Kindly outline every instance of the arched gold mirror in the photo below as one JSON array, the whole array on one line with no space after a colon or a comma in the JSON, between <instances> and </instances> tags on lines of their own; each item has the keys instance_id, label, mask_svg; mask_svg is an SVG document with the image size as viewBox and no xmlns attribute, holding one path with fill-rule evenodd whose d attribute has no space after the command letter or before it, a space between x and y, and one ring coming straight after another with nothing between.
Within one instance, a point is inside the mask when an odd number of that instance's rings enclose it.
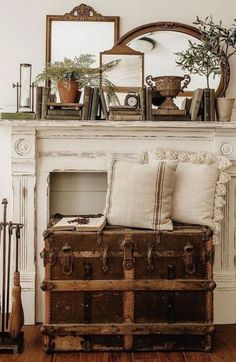
<instances>
[{"instance_id":1,"label":"arched gold mirror","mask_svg":"<svg viewBox=\"0 0 236 362\"><path fill-rule=\"evenodd\" d=\"M144 52L145 59L144 78L151 74L153 77L166 75L183 76L184 74L183 70L176 65L176 57L175 53L187 49L189 40L193 42L201 42L201 35L197 28L185 24L174 22L157 22L155 23L146 24L133 29L124 35L119 40L117 44L126 45L138 51ZM210 86L216 90L216 96L224 96L229 82L230 74L229 64L225 64L224 66L221 66L221 74L215 77L210 79ZM186 96L191 95L196 88L206 88L206 82L205 77L195 74L191 76L191 81L186 91L182 95Z\"/></svg>"},{"instance_id":2,"label":"arched gold mirror","mask_svg":"<svg viewBox=\"0 0 236 362\"><path fill-rule=\"evenodd\" d=\"M62 61L65 57L73 59L75 56L79 56L82 54L90 54L95 55L97 62L94 66L99 66L99 52L112 48L119 38L119 16L104 16L96 12L92 7L85 4L81 4L73 8L70 12L63 15L47 15L46 22L46 62Z\"/></svg>"}]
</instances>

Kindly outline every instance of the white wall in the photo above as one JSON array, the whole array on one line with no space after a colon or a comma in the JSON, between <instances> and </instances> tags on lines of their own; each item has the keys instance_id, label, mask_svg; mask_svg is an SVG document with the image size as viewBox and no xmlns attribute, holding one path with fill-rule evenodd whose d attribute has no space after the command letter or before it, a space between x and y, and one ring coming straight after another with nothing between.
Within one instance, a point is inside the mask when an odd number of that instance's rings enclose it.
<instances>
[{"instance_id":1,"label":"white wall","mask_svg":"<svg viewBox=\"0 0 236 362\"><path fill-rule=\"evenodd\" d=\"M33 76L37 75L41 70L45 59L45 18L47 14L63 14L69 11L80 2L76 0L46 0L36 1L28 0L14 1L10 0L6 1L1 0L0 31L0 44L1 48L0 65L0 107L15 106L16 102L16 91L12 89L12 83L19 80L19 64L24 62L33 64ZM190 24L194 21L197 15L203 18L211 13L216 21L221 19L226 26L230 26L236 13L236 4L235 0L210 0L207 2L204 0L191 1L187 0L165 0L164 2L159 0L116 0L86 0L87 4L92 6L99 12L105 15L118 15L121 19L121 35L133 28L139 25L146 23L164 20L177 21ZM0 127L0 201L3 196L11 198L10 157L10 136L9 129ZM231 75L231 79L228 91L229 96L236 96L236 58L232 60Z\"/></svg>"}]
</instances>

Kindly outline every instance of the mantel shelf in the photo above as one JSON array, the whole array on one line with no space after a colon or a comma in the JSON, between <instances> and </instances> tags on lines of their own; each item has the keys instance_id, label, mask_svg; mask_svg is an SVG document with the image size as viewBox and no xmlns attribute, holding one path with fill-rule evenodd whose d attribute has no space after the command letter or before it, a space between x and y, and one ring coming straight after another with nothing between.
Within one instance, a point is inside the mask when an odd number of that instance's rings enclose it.
<instances>
[{"instance_id":1,"label":"mantel shelf","mask_svg":"<svg viewBox=\"0 0 236 362\"><path fill-rule=\"evenodd\" d=\"M174 122L160 121L156 122L150 121L131 121L133 122L125 121L92 121L50 120L7 120L0 120L0 126L27 127L33 127L37 129L44 128L67 128L90 129L130 129L139 130L162 129L174 129L172 128L181 129L236 129L236 122L186 122L178 121Z\"/></svg>"}]
</instances>

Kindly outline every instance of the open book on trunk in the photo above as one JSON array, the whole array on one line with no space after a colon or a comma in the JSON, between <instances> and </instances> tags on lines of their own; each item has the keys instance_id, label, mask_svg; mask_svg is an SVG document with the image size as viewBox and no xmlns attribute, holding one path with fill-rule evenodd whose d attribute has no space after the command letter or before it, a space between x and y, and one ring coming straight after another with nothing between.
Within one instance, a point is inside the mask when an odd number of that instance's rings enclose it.
<instances>
[{"instance_id":1,"label":"open book on trunk","mask_svg":"<svg viewBox=\"0 0 236 362\"><path fill-rule=\"evenodd\" d=\"M68 230L85 231L99 231L103 229L106 224L106 220L104 216L94 217L74 216L72 217L64 217L59 221L51 228L54 230L59 230L64 231Z\"/></svg>"}]
</instances>

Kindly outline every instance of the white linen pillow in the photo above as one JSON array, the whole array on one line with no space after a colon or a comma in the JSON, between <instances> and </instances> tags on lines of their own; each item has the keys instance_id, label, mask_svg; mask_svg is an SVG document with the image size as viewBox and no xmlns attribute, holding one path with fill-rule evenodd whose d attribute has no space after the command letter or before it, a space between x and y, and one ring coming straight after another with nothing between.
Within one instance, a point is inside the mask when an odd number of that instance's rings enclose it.
<instances>
[{"instance_id":1,"label":"white linen pillow","mask_svg":"<svg viewBox=\"0 0 236 362\"><path fill-rule=\"evenodd\" d=\"M223 218L223 213L221 209L225 203L224 196L226 192L225 183L229 181L231 176L225 170L230 167L231 163L227 158L214 154L206 153L182 152L166 150L159 148L148 152L148 159L151 164L161 160L179 160L176 172L176 176L173 194L173 204L172 217L173 221L184 223L205 225L210 227L214 231L213 242L217 243L219 234L221 229L221 222Z\"/></svg>"},{"instance_id":2,"label":"white linen pillow","mask_svg":"<svg viewBox=\"0 0 236 362\"><path fill-rule=\"evenodd\" d=\"M182 222L190 224L196 224L205 225L213 229L214 227L213 218L214 202L216 185L218 177L218 172L217 167L203 164L195 164L188 162L180 162L177 168L172 203L172 219L177 222Z\"/></svg>"},{"instance_id":3,"label":"white linen pillow","mask_svg":"<svg viewBox=\"0 0 236 362\"><path fill-rule=\"evenodd\" d=\"M144 228L156 230L173 230L172 220L170 219L172 207L172 197L176 166L177 168L178 161L163 161L157 162L153 165L136 163L132 163L124 161L113 160L108 175L108 186L105 211L104 209L104 214L111 225L118 225L130 227Z\"/></svg>"}]
</instances>

